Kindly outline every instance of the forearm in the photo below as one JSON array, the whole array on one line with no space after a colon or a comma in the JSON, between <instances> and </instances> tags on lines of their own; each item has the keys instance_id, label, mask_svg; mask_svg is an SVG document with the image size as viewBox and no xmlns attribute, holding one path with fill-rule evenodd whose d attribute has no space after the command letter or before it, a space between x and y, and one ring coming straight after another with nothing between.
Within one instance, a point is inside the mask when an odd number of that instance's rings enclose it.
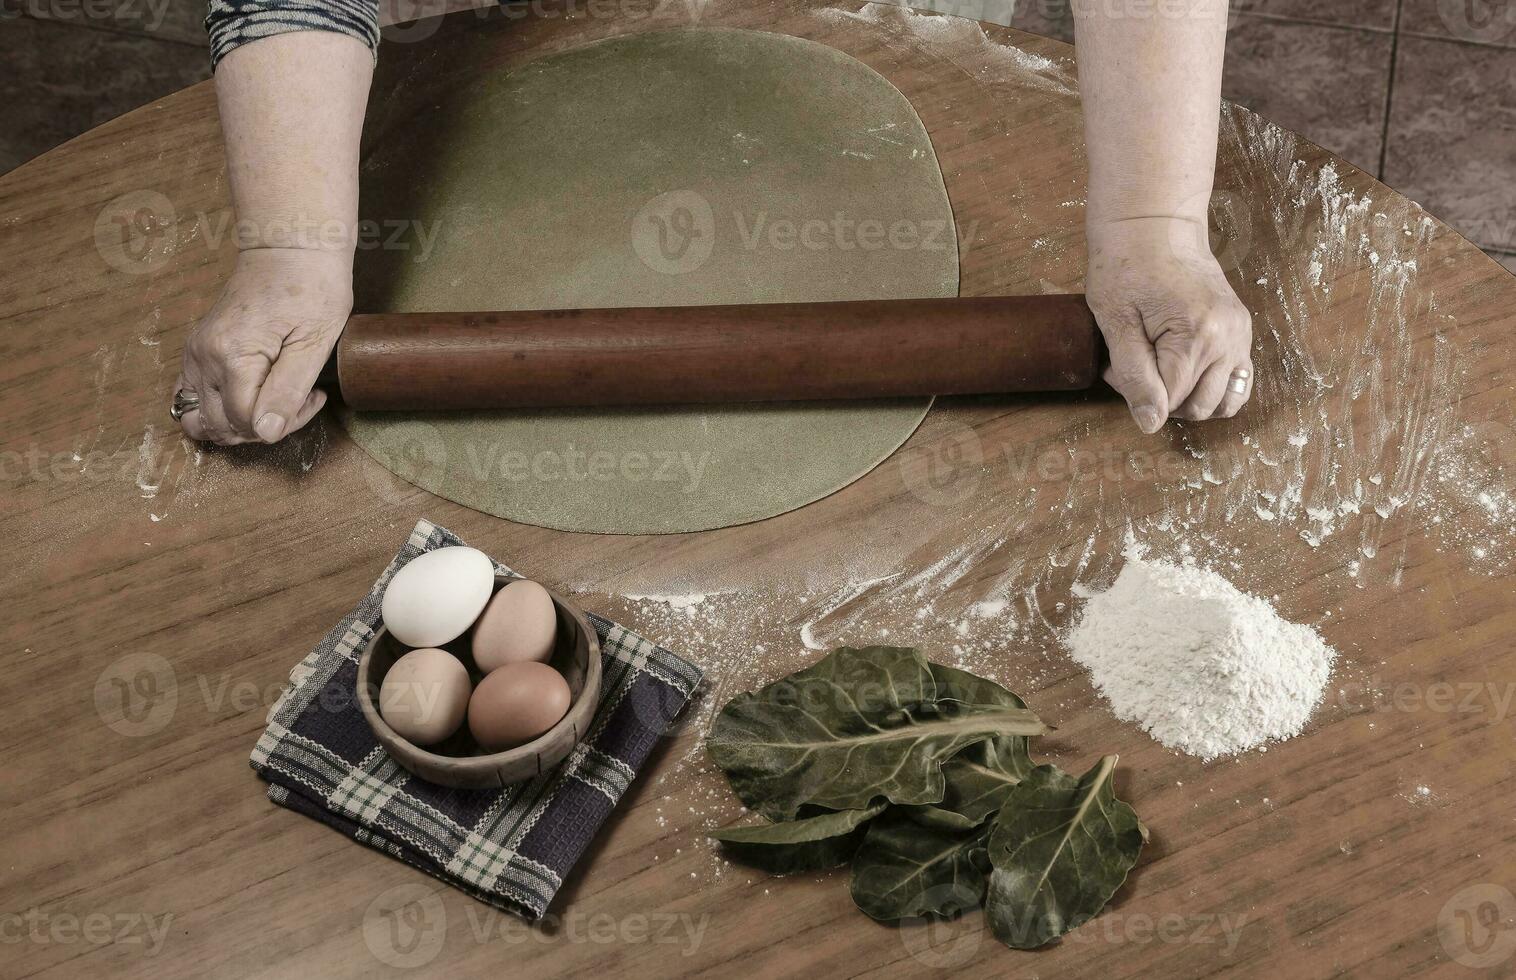
<instances>
[{"instance_id":1,"label":"forearm","mask_svg":"<svg viewBox=\"0 0 1516 980\"><path fill-rule=\"evenodd\" d=\"M357 230L359 143L373 64L371 51L350 35L314 30L280 34L236 47L220 62L215 79L240 247L244 250L283 248L309 249L352 260Z\"/></svg>"},{"instance_id":2,"label":"forearm","mask_svg":"<svg viewBox=\"0 0 1516 980\"><path fill-rule=\"evenodd\" d=\"M1181 7L1128 3L1117 0L1075 0L1076 44L1089 167L1086 219L1092 228L1135 219L1157 217L1190 221L1204 226L1214 172L1227 10L1226 0L1192 0Z\"/></svg>"}]
</instances>

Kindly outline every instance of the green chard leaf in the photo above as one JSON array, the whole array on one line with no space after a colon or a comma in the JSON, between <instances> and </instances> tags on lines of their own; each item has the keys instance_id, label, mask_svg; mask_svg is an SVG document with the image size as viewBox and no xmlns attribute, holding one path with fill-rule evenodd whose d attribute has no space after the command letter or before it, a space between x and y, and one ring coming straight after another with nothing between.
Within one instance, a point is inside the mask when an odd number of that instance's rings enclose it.
<instances>
[{"instance_id":1,"label":"green chard leaf","mask_svg":"<svg viewBox=\"0 0 1516 980\"><path fill-rule=\"evenodd\" d=\"M735 792L750 808L775 821L793 820L806 803L838 811L865 808L879 795L899 805L941 803L947 788L942 764L968 746L996 736L1031 736L1046 730L1040 719L1018 702L970 703L953 694L967 692L962 679L947 675L939 690L938 675L918 652L909 648L873 647L860 649L840 648L811 667L729 702L717 717L706 744L712 758L725 771Z\"/></svg>"},{"instance_id":2,"label":"green chard leaf","mask_svg":"<svg viewBox=\"0 0 1516 980\"><path fill-rule=\"evenodd\" d=\"M946 793L936 808L957 814L969 825L981 824L1001 808L1011 791L1033 768L1026 735L1001 735L968 746L943 765ZM939 698L950 697L969 703L994 704L1025 709L1027 704L1018 696L993 682L954 668L932 663L929 667L937 683Z\"/></svg>"},{"instance_id":3,"label":"green chard leaf","mask_svg":"<svg viewBox=\"0 0 1516 980\"><path fill-rule=\"evenodd\" d=\"M938 663L928 663L928 668L937 686L938 697L953 699L967 703L996 704L1025 708L1025 704L1018 696L996 683L963 670Z\"/></svg>"},{"instance_id":4,"label":"green chard leaf","mask_svg":"<svg viewBox=\"0 0 1516 980\"><path fill-rule=\"evenodd\" d=\"M896 808L913 821L926 828L952 832L959 832L976 829L983 821L975 820L939 805L911 805Z\"/></svg>"},{"instance_id":5,"label":"green chard leaf","mask_svg":"<svg viewBox=\"0 0 1516 980\"><path fill-rule=\"evenodd\" d=\"M862 841L869 821L883 811L888 804L881 802L867 808L846 810L781 823L727 828L708 835L723 844L725 850L738 860L775 874L822 870L846 863L851 859Z\"/></svg>"},{"instance_id":6,"label":"green chard leaf","mask_svg":"<svg viewBox=\"0 0 1516 980\"><path fill-rule=\"evenodd\" d=\"M911 917L948 917L983 904L988 866L986 851L988 827L957 831L925 827L895 807L869 824L867 835L852 862L851 895L858 908L875 919L890 921Z\"/></svg>"},{"instance_id":7,"label":"green chard leaf","mask_svg":"<svg viewBox=\"0 0 1516 980\"><path fill-rule=\"evenodd\" d=\"M1142 829L1132 808L1114 797L1112 778L1118 757L1106 756L1079 780L1051 765L1037 766L1014 787L991 828L988 851L991 864L986 911L995 937L1013 948L1034 948L1047 943L1095 916L1123 883L1144 845Z\"/></svg>"}]
</instances>

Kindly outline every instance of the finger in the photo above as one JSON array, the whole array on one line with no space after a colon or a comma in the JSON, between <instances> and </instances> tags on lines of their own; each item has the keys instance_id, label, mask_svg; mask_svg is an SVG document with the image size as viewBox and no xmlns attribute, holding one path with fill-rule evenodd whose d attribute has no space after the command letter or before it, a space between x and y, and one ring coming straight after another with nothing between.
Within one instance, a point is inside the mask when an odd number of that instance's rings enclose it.
<instances>
[{"instance_id":1,"label":"finger","mask_svg":"<svg viewBox=\"0 0 1516 980\"><path fill-rule=\"evenodd\" d=\"M180 418L180 425L185 435L192 440L199 442L212 441L207 431L199 410L195 409L187 412Z\"/></svg>"},{"instance_id":2,"label":"finger","mask_svg":"<svg viewBox=\"0 0 1516 980\"><path fill-rule=\"evenodd\" d=\"M1158 371L1154 351L1144 342L1123 343L1111 351L1111 363L1104 373L1104 378L1126 401L1134 419L1142 431L1148 434L1156 433L1167 419L1167 394Z\"/></svg>"},{"instance_id":3,"label":"finger","mask_svg":"<svg viewBox=\"0 0 1516 980\"><path fill-rule=\"evenodd\" d=\"M1135 421L1143 432L1151 434L1161 428L1168 415L1168 397L1157 368L1154 351L1144 332L1138 315L1133 310L1129 316L1097 315L1110 355L1110 363L1103 374L1104 380L1125 399Z\"/></svg>"},{"instance_id":4,"label":"finger","mask_svg":"<svg viewBox=\"0 0 1516 980\"><path fill-rule=\"evenodd\" d=\"M183 414L179 419L179 423L184 434L193 440L200 441L204 438L199 433L203 431L198 414L198 410L192 409ZM192 396L197 394L196 388L187 381L182 370L176 381L173 389L176 399L179 393Z\"/></svg>"},{"instance_id":5,"label":"finger","mask_svg":"<svg viewBox=\"0 0 1516 980\"><path fill-rule=\"evenodd\" d=\"M333 345L317 340L302 340L286 344L278 354L261 385L252 414L256 436L268 443L276 442L285 435L302 427L320 408L310 409L313 389ZM301 413L307 413L302 421Z\"/></svg>"},{"instance_id":6,"label":"finger","mask_svg":"<svg viewBox=\"0 0 1516 980\"><path fill-rule=\"evenodd\" d=\"M252 441L235 433L226 416L224 406L219 392L213 389L201 392L201 405L198 414L205 433L205 438L219 445L230 446Z\"/></svg>"},{"instance_id":7,"label":"finger","mask_svg":"<svg viewBox=\"0 0 1516 980\"><path fill-rule=\"evenodd\" d=\"M268 372L268 361L260 355L228 366L228 370L217 392L229 430L242 441L254 441L259 437L254 427L254 412L259 390Z\"/></svg>"},{"instance_id":8,"label":"finger","mask_svg":"<svg viewBox=\"0 0 1516 980\"><path fill-rule=\"evenodd\" d=\"M198 442L220 442L220 434L207 414L202 410L206 404L211 390L198 382L187 373L182 371L174 389L195 396L200 400L201 407L185 412L180 420L181 429L187 437Z\"/></svg>"},{"instance_id":9,"label":"finger","mask_svg":"<svg viewBox=\"0 0 1516 980\"><path fill-rule=\"evenodd\" d=\"M304 428L319 412L326 403L328 397L325 391L315 388L307 397L305 402L295 415L294 419L286 426L284 434L289 435Z\"/></svg>"},{"instance_id":10,"label":"finger","mask_svg":"<svg viewBox=\"0 0 1516 980\"><path fill-rule=\"evenodd\" d=\"M1230 379L1231 361L1215 361L1201 375L1190 395L1176 413L1180 417L1188 420L1197 421L1210 419L1216 411L1226 393L1226 387Z\"/></svg>"},{"instance_id":11,"label":"finger","mask_svg":"<svg viewBox=\"0 0 1516 980\"><path fill-rule=\"evenodd\" d=\"M1253 385L1253 366L1251 360L1245 360L1228 373L1227 388L1214 417L1230 418L1236 415L1251 396ZM1246 371L1246 377L1237 377L1238 371Z\"/></svg>"},{"instance_id":12,"label":"finger","mask_svg":"<svg viewBox=\"0 0 1516 980\"><path fill-rule=\"evenodd\" d=\"M1174 414L1188 400L1205 369L1214 356L1201 344L1190 338L1181 339L1171 333L1158 338L1155 347L1158 370L1168 395L1167 409Z\"/></svg>"}]
</instances>

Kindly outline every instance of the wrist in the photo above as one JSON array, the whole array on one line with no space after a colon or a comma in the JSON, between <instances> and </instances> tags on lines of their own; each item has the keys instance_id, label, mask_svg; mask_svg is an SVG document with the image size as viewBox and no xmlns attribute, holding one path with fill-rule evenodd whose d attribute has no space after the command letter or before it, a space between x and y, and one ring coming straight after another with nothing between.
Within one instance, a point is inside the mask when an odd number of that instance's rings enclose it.
<instances>
[{"instance_id":1,"label":"wrist","mask_svg":"<svg viewBox=\"0 0 1516 980\"><path fill-rule=\"evenodd\" d=\"M313 309L319 309L345 318L352 305L353 258L351 254L318 250L290 248L254 248L239 252L230 285L234 290L248 294L255 302L277 304L293 301Z\"/></svg>"},{"instance_id":2,"label":"wrist","mask_svg":"<svg viewBox=\"0 0 1516 980\"><path fill-rule=\"evenodd\" d=\"M236 272L274 272L285 274L293 272L339 278L350 283L354 264L353 252L289 247L258 246L239 250L236 260Z\"/></svg>"},{"instance_id":3,"label":"wrist","mask_svg":"<svg viewBox=\"0 0 1516 980\"><path fill-rule=\"evenodd\" d=\"M1114 240L1150 238L1177 234L1194 236L1206 232L1205 218L1181 214L1165 214L1155 213L1104 217L1092 214L1086 218L1086 234L1093 240Z\"/></svg>"},{"instance_id":4,"label":"wrist","mask_svg":"<svg viewBox=\"0 0 1516 980\"><path fill-rule=\"evenodd\" d=\"M1172 215L1150 215L1115 219L1087 219L1086 236L1091 258L1106 253L1138 253L1150 256L1165 254L1182 259L1211 259L1213 255L1210 245L1208 226L1203 219Z\"/></svg>"},{"instance_id":5,"label":"wrist","mask_svg":"<svg viewBox=\"0 0 1516 980\"><path fill-rule=\"evenodd\" d=\"M300 251L341 256L346 255L350 264L358 243L358 221L350 219L314 217L296 214L280 214L266 217L250 218L239 216L232 229L231 238L239 252L274 251Z\"/></svg>"}]
</instances>

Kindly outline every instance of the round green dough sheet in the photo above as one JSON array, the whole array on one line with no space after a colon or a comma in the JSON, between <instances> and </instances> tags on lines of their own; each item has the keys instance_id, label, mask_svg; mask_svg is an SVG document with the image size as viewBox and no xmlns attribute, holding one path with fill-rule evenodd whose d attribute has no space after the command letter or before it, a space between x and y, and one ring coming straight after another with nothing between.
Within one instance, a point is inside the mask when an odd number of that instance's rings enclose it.
<instances>
[{"instance_id":1,"label":"round green dough sheet","mask_svg":"<svg viewBox=\"0 0 1516 980\"><path fill-rule=\"evenodd\" d=\"M405 228L405 246L360 250L356 282L358 311L461 311L693 305L954 296L958 288L958 249L952 213L930 139L910 104L887 80L852 57L817 43L782 35L722 29L688 29L628 35L553 55L453 90L435 111L395 130L366 156L362 167L363 215L382 228ZM343 413L343 423L359 445L385 467L433 493L504 519L567 530L614 533L673 533L729 526L785 513L845 487L887 458L920 424L930 400L448 413Z\"/></svg>"}]
</instances>

